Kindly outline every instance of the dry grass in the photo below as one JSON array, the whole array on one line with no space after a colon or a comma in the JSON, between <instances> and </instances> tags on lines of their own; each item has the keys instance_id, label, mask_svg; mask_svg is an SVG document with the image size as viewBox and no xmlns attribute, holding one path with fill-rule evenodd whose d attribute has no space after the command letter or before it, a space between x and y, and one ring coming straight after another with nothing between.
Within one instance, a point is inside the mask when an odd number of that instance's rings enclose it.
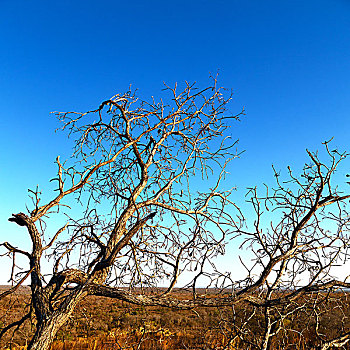
<instances>
[{"instance_id":1,"label":"dry grass","mask_svg":"<svg viewBox=\"0 0 350 350\"><path fill-rule=\"evenodd\" d=\"M236 334L233 327L233 312L232 308L220 309L210 308L182 311L160 308L144 308L105 298L90 297L78 306L74 315L67 324L58 333L51 350L119 350L123 349L142 350L190 349L195 350L223 349L232 350L244 349L248 350L255 348L235 338ZM285 320L285 331L280 333L273 341L273 349L307 350L312 348L318 341L315 332L315 322L312 310L305 310ZM331 338L350 328L350 320L349 298L348 294L334 294L326 304L320 323L319 331ZM0 317L2 325L23 315L28 296L24 294L19 294L5 299L0 302ZM32 335L33 330L28 322L13 338L11 343L6 343L10 338L3 339L0 345L0 349L25 350L25 345ZM261 313L257 312L247 325L247 338L259 337L262 333L264 318ZM243 322L251 311L247 305L235 307L235 317ZM183 294L177 297L184 298Z\"/></svg>"}]
</instances>

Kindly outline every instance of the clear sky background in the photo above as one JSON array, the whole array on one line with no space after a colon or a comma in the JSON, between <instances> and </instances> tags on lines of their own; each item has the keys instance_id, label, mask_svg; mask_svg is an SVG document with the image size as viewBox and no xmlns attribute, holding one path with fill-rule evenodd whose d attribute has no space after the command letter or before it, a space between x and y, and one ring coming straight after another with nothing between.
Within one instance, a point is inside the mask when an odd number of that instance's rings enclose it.
<instances>
[{"instance_id":1,"label":"clear sky background","mask_svg":"<svg viewBox=\"0 0 350 350\"><path fill-rule=\"evenodd\" d=\"M279 0L173 1L46 1L15 1L1 0L0 5L0 165L0 239L21 243L25 236L24 231L7 221L10 214L25 210L27 189L39 185L44 188L56 172L54 161L57 155L68 157L71 144L67 142L64 135L55 133L58 123L48 112L73 110L82 111L94 108L103 100L127 89L130 84L145 96L159 96L163 81L171 84L185 81L196 81L203 86L208 83L209 74L219 72L220 84L235 91L234 100L230 107L232 112L239 112L244 105L247 114L232 130L232 134L240 139L239 148L247 151L231 167L231 182L241 189L272 180L271 164L282 169L289 165L301 167L306 158L304 149L319 150L322 141L334 137L334 147L349 151L350 99L350 0L307 0L283 1ZM350 170L344 167L340 176Z\"/></svg>"}]
</instances>

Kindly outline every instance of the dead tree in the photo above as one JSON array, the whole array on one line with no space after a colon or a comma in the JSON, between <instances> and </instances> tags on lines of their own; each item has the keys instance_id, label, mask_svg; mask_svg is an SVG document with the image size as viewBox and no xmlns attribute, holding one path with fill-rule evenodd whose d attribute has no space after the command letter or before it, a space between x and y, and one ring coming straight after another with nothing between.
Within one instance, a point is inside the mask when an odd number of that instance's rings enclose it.
<instances>
[{"instance_id":1,"label":"dead tree","mask_svg":"<svg viewBox=\"0 0 350 350\"><path fill-rule=\"evenodd\" d=\"M236 143L228 133L231 121L239 119L241 113L231 116L226 109L232 95L218 86L214 78L213 85L201 90L187 83L182 91L166 86L169 102L142 101L131 91L103 102L98 109L84 113L70 112L57 114L65 130L75 141L73 156L67 163L57 158L56 195L44 204L39 189L32 191L33 207L26 213L15 213L9 220L26 229L32 242L32 251L25 251L5 241L2 245L13 259L19 254L29 259L29 266L25 273L16 274L15 262L11 278L19 286L30 276L31 299L29 312L23 318L3 327L0 336L29 320L34 322L35 332L28 349L48 349L60 327L68 320L77 304L89 295L113 298L140 305L190 309L198 307L233 307L242 303L248 305L244 317L231 319L227 346L238 339L253 348L268 349L274 336L284 333L286 317L308 307L299 303L301 297L350 286L346 281L330 278L333 264L344 259L346 252L348 221L345 202L349 197L331 185L331 178L345 154L330 152L325 144L330 163L326 166L310 151L310 162L299 177L290 170L288 183L282 183L276 171L277 187L261 198L255 188L250 190L250 199L256 214L253 231L248 229L250 224L232 198L232 188L227 188L227 165L237 156ZM237 239L248 246L255 264L245 263L248 275L238 282L233 275L216 267L217 257L225 253L225 245ZM183 276L191 281L186 283L193 296L186 300L180 300L170 294ZM249 321L257 311L263 314L261 334L251 334ZM327 339L320 334L319 343L326 349L331 342L339 344L348 340L348 334L339 334L337 338ZM201 295L197 288L206 282L219 293L214 296ZM266 210L281 219L267 223L263 220ZM322 226L324 222L334 222L336 229L332 231ZM60 228L51 232L51 221L61 223ZM146 293L148 289L166 285L166 289L156 289L154 294ZM48 275L42 272L52 265L52 272ZM303 284L298 280L303 275Z\"/></svg>"},{"instance_id":2,"label":"dead tree","mask_svg":"<svg viewBox=\"0 0 350 350\"><path fill-rule=\"evenodd\" d=\"M242 225L236 227L237 232L246 236L240 248L246 247L254 256L249 263L242 261L248 276L237 286L237 281L231 279L235 297L248 302L249 307L233 309L230 320L225 320L228 338L232 342L236 341L250 349L292 349L299 348L326 349L342 347L350 341L348 301L349 274L345 267L348 257L350 218L348 209L349 195L342 192L341 188L334 184L334 177L339 165L349 154L330 149L330 140L324 143L324 157L329 158L326 163L322 162L318 154L307 151L309 159L299 174L295 174L289 166L285 177L274 169L276 184L272 187L266 186L266 192L260 196L257 187L248 189L247 197L254 211L254 219L244 220L244 230ZM341 273L335 268L343 266ZM346 181L343 174L343 190Z\"/></svg>"}]
</instances>

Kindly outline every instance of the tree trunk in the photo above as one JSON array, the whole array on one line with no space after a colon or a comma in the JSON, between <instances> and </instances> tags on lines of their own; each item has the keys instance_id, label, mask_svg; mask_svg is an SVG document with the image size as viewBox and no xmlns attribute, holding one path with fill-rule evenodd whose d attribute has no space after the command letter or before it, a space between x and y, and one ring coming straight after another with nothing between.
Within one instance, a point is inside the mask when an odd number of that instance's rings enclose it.
<instances>
[{"instance_id":1,"label":"tree trunk","mask_svg":"<svg viewBox=\"0 0 350 350\"><path fill-rule=\"evenodd\" d=\"M61 327L68 319L71 313L71 312L63 314L53 314L46 320L37 325L36 331L33 337L28 346L28 350L49 350L52 343L58 331Z\"/></svg>"},{"instance_id":2,"label":"tree trunk","mask_svg":"<svg viewBox=\"0 0 350 350\"><path fill-rule=\"evenodd\" d=\"M36 317L37 321L36 329L35 333L28 346L27 350L49 350L52 343L58 331L67 321L73 312L77 304L87 296L88 294L84 287L78 287L75 291L71 291L71 294L67 295L64 301L62 301L55 311L50 312L49 307L45 307L38 309Z\"/></svg>"}]
</instances>

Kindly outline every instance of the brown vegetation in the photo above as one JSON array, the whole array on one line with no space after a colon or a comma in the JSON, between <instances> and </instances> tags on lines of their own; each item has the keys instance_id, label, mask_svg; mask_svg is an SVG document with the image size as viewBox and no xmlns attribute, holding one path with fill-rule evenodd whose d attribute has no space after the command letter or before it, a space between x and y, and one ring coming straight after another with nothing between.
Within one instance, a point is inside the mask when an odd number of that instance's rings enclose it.
<instances>
[{"instance_id":1,"label":"brown vegetation","mask_svg":"<svg viewBox=\"0 0 350 350\"><path fill-rule=\"evenodd\" d=\"M255 349L254 342L264 337L265 321L264 313L252 307L248 308L242 304L234 308L228 307L219 309L203 308L196 310L170 310L159 307L144 308L143 306L135 306L108 298L99 298L91 296L78 305L75 313L64 327L60 329L50 350L77 350L81 349L92 350L137 349L142 350L191 349L195 350L206 349L229 349L233 350L248 349ZM317 349L322 337L335 338L339 333L350 330L350 310L345 306L349 304L350 295L346 293L334 293L315 296L311 295L306 299L300 298L292 308L300 307L300 311L282 319L284 330L272 339L271 348L276 350L291 349L300 350ZM1 302L1 320L17 318L24 315L24 307L29 299L29 295L22 293L5 298ZM14 338L8 343L9 337L2 339L1 348L19 350L26 349L26 344L32 336L34 329L29 324L16 333ZM183 292L174 293L179 299L189 297ZM247 335L244 342L240 336L241 329L245 329ZM276 309L275 320L286 310ZM344 345L341 349L350 349L349 345Z\"/></svg>"}]
</instances>

